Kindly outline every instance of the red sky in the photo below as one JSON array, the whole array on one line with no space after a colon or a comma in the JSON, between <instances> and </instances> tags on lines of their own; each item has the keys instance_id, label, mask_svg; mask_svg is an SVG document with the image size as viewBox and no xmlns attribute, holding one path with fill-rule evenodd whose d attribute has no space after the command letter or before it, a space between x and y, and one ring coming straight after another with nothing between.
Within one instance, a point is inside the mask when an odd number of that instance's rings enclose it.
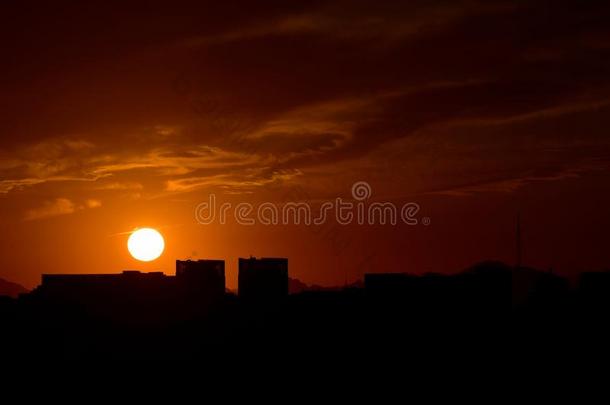
<instances>
[{"instance_id":1,"label":"red sky","mask_svg":"<svg viewBox=\"0 0 610 405\"><path fill-rule=\"evenodd\" d=\"M173 272L175 258L226 258L228 286L235 287L237 257L251 255L289 257L291 275L309 283L332 285L355 280L368 271L453 272L482 259L515 260L515 215L522 213L524 263L568 274L608 266L610 122L610 33L606 25L610 14L605 2L496 1L396 2L351 1L199 2L56 2L39 5L10 1L2 3L0 91L0 277L32 287L39 282L41 273L117 272L127 268ZM339 197L350 200L352 183L365 180L372 187L371 201L420 204L419 218L430 217L430 224L413 226L323 225L242 226L235 223L200 225L195 219L195 207L214 193L219 202L280 205L290 200L319 204ZM164 234L168 248L159 260L144 265L130 258L126 248L127 232L141 226L153 226Z\"/></svg>"}]
</instances>

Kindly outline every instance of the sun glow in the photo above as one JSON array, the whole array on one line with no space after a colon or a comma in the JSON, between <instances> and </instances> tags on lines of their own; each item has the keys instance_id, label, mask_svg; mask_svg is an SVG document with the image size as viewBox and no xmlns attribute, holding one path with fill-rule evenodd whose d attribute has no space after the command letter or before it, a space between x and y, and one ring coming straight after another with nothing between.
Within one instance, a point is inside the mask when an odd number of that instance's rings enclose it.
<instances>
[{"instance_id":1,"label":"sun glow","mask_svg":"<svg viewBox=\"0 0 610 405\"><path fill-rule=\"evenodd\" d=\"M130 236L128 240L128 250L133 257L138 260L148 262L157 259L163 252L165 245L163 237L157 230L150 228L141 228L134 231Z\"/></svg>"}]
</instances>

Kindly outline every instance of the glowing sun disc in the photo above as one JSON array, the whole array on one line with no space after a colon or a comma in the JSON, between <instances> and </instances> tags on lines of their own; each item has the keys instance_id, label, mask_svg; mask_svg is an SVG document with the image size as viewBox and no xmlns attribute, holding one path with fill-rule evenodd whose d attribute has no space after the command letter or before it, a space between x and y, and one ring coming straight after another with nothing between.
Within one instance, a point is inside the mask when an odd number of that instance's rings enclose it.
<instances>
[{"instance_id":1,"label":"glowing sun disc","mask_svg":"<svg viewBox=\"0 0 610 405\"><path fill-rule=\"evenodd\" d=\"M150 228L140 228L133 232L128 239L128 249L130 253L135 259L147 262L157 259L163 252L165 245L163 237L157 230Z\"/></svg>"}]
</instances>

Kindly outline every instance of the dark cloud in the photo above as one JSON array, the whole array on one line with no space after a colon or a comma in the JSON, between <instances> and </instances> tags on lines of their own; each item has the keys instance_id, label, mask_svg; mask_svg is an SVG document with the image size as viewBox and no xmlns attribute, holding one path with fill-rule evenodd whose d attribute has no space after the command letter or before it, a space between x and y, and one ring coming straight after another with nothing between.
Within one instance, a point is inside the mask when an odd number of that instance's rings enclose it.
<instances>
[{"instance_id":1,"label":"dark cloud","mask_svg":"<svg viewBox=\"0 0 610 405\"><path fill-rule=\"evenodd\" d=\"M582 166L582 160L607 157L608 145L594 123L605 121L599 112L609 100L610 35L607 29L608 7L602 2L575 2L465 1L443 2L271 2L237 5L195 2L164 5L149 3L115 6L105 3L27 6L13 1L5 7L1 40L4 57L1 69L0 126L3 147L0 190L5 193L50 181L98 181L110 184L149 183L136 179L142 176L156 179L151 193L219 185L251 187L268 184L269 179L295 181L335 165L335 171L352 171L354 175L370 166L393 173L421 169L416 152L443 162L437 165L435 183L448 185L442 173L451 172L456 186L481 175L458 156L487 163L489 155L507 178L523 178L523 171ZM499 144L509 151L514 144L533 153L525 163L518 165L509 153L494 154ZM586 148L574 144L574 131L590 131ZM551 164L536 157L551 147L569 152L555 153ZM394 145L393 154L378 155L385 145Z\"/></svg>"}]
</instances>

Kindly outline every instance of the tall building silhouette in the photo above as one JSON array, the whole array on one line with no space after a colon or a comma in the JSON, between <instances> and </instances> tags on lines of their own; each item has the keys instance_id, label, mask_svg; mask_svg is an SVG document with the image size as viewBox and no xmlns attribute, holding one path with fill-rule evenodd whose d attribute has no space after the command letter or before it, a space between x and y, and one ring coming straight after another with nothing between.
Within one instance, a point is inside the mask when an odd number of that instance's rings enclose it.
<instances>
[{"instance_id":1,"label":"tall building silhouette","mask_svg":"<svg viewBox=\"0 0 610 405\"><path fill-rule=\"evenodd\" d=\"M212 299L221 298L225 292L225 264L224 260L199 260L195 261L189 260L186 261L176 260L176 277L179 283L187 293L201 295Z\"/></svg>"},{"instance_id":2,"label":"tall building silhouette","mask_svg":"<svg viewBox=\"0 0 610 405\"><path fill-rule=\"evenodd\" d=\"M284 258L258 258L251 257L247 259L239 258L238 291L239 297L244 299L261 301L281 299L288 295L288 259Z\"/></svg>"}]
</instances>

